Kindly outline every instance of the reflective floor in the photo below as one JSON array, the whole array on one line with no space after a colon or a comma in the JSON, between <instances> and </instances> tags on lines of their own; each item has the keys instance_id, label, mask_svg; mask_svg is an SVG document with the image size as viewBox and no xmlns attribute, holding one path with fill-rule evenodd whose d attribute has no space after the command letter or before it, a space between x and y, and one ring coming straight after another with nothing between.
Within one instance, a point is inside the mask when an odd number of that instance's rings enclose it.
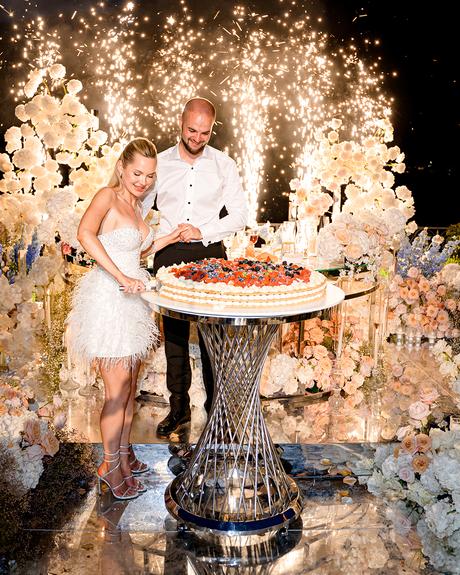
<instances>
[{"instance_id":1,"label":"reflective floor","mask_svg":"<svg viewBox=\"0 0 460 575\"><path fill-rule=\"evenodd\" d=\"M101 574L108 575L129 574L162 575L217 574L324 575L357 573L364 574L394 575L435 573L424 568L419 552L412 549L410 538L398 535L387 518L385 506L357 483L353 486L344 485L342 470L349 470L357 477L367 473L366 464L372 452L371 446L358 444L325 445L319 446L283 445L281 456L286 469L296 478L304 497L304 509L300 518L290 526L288 531L274 536L230 537L198 537L189 531L178 532L176 523L166 512L163 496L166 487L180 467L180 459L171 455L166 444L137 446L140 458L149 463L152 470L144 476L148 491L135 500L124 502L114 501L107 493L100 497L93 493L65 529L55 533L53 552L22 571L26 575L84 575ZM36 526L45 534L54 529L52 525ZM334 463L334 469L328 473L331 466L326 460Z\"/></svg>"},{"instance_id":2,"label":"reflective floor","mask_svg":"<svg viewBox=\"0 0 460 575\"><path fill-rule=\"evenodd\" d=\"M388 406L382 405L372 412L360 406L346 412L339 412L328 404L329 393L284 398L264 398L262 404L265 418L271 438L278 443L303 443L358 442L377 441L383 427L388 424L378 411ZM168 414L169 406L165 378L165 362L160 349L152 362L145 367L140 379L131 439L133 443L168 443L167 439L156 436L156 425ZM458 413L460 405L452 390L441 375L433 356L428 349L413 350L399 349L389 344L385 351L385 360L405 366L412 376L412 401L417 401L423 388L435 389L439 396L437 402L445 413ZM81 441L100 442L99 417L103 399L102 383L94 380L92 385L85 385L84 379L77 377L80 387L63 393L67 400L67 425L78 431ZM169 438L170 442L185 441L197 442L206 423L206 413L204 409L205 394L201 378L199 359L192 354L192 386L190 391L192 415L191 424ZM385 390L392 381L389 375L390 381L381 381L381 390Z\"/></svg>"}]
</instances>

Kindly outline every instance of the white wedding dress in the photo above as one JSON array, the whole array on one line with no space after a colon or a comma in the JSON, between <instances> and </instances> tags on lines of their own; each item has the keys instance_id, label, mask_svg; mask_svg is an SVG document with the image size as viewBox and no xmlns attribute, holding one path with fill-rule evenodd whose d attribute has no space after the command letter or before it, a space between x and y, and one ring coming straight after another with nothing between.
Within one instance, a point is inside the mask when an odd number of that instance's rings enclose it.
<instances>
[{"instance_id":1,"label":"white wedding dress","mask_svg":"<svg viewBox=\"0 0 460 575\"><path fill-rule=\"evenodd\" d=\"M159 331L147 302L138 294L127 294L119 290L119 284L110 274L97 265L82 277L74 291L71 311L67 319L68 330L67 337L67 345L71 356L78 360L90 363L97 358L103 366L107 367L121 361L127 367L134 361L146 356L150 348L157 343ZM97 236L107 253L122 273L129 277L141 280L145 283L151 279L149 273L140 267L140 253L151 245L153 238L152 230L143 241L141 232L135 227L123 227Z\"/></svg>"}]
</instances>

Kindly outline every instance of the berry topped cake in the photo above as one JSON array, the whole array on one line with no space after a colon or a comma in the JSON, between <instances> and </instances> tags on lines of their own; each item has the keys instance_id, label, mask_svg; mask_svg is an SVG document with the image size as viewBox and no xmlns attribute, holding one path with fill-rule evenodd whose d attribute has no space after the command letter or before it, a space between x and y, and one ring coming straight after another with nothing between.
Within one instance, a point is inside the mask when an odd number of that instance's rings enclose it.
<instances>
[{"instance_id":1,"label":"berry topped cake","mask_svg":"<svg viewBox=\"0 0 460 575\"><path fill-rule=\"evenodd\" d=\"M280 263L264 262L240 258L235 260L207 259L201 261L161 268L156 275L160 285L160 295L176 301L215 307L219 305L244 308L249 307L278 307L288 305L297 305L318 300L324 296L326 288L326 278L321 274L295 264L284 262Z\"/></svg>"}]
</instances>

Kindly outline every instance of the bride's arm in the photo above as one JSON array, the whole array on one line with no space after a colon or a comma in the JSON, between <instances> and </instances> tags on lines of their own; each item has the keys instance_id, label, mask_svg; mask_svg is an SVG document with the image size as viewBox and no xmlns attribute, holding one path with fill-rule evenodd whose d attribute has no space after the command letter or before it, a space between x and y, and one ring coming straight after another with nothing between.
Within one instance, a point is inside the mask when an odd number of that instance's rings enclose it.
<instances>
[{"instance_id":1,"label":"bride's arm","mask_svg":"<svg viewBox=\"0 0 460 575\"><path fill-rule=\"evenodd\" d=\"M170 233L166 235L159 238L154 239L152 243L146 250L142 252L141 257L144 258L151 254L156 252L160 250L169 244L177 242L180 238L180 229L178 228Z\"/></svg>"},{"instance_id":2,"label":"bride's arm","mask_svg":"<svg viewBox=\"0 0 460 575\"><path fill-rule=\"evenodd\" d=\"M103 268L114 277L116 281L128 291L137 291L142 284L139 280L129 278L122 273L107 253L104 247L97 236L101 223L112 205L116 193L110 188L102 188L94 197L91 203L85 212L80 222L77 233L77 239L88 254Z\"/></svg>"}]
</instances>

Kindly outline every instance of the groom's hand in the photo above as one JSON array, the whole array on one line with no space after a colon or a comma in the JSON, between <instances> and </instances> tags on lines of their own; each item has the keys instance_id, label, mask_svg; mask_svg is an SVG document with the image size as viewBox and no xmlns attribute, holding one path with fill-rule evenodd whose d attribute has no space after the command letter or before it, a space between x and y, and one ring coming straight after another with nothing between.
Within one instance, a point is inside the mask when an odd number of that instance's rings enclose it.
<instances>
[{"instance_id":1,"label":"groom's hand","mask_svg":"<svg viewBox=\"0 0 460 575\"><path fill-rule=\"evenodd\" d=\"M179 224L180 232L180 241L186 242L190 242L192 240L202 240L202 235L200 229L190 224Z\"/></svg>"}]
</instances>

